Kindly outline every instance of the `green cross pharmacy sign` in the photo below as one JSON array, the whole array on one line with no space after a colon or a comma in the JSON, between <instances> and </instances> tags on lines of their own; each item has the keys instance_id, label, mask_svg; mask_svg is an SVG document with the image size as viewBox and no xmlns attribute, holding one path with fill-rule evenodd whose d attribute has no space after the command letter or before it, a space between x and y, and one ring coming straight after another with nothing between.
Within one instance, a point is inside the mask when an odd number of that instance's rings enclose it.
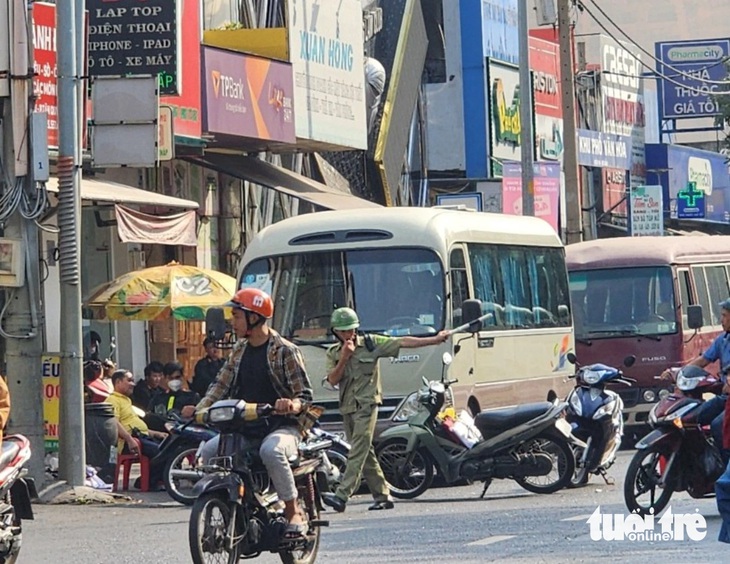
<instances>
[{"instance_id":1,"label":"green cross pharmacy sign","mask_svg":"<svg viewBox=\"0 0 730 564\"><path fill-rule=\"evenodd\" d=\"M697 187L696 182L689 182L686 188L677 192L677 219L701 219L705 217L705 192Z\"/></svg>"}]
</instances>

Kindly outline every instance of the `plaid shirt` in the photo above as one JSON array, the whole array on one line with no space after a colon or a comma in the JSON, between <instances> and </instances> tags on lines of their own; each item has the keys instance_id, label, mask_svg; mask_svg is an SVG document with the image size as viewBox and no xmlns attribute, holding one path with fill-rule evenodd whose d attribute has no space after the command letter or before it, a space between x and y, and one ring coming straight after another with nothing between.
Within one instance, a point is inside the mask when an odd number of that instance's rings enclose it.
<instances>
[{"instance_id":1,"label":"plaid shirt","mask_svg":"<svg viewBox=\"0 0 730 564\"><path fill-rule=\"evenodd\" d=\"M269 373L274 388L281 398L294 399L300 399L305 406L311 403L313 398L312 386L306 373L303 357L298 347L280 336L276 331L270 328L270 336L267 349L267 357ZM197 405L197 411L205 410L217 401L228 397L235 386L239 372L240 364L247 346L247 339L241 339L235 344L231 353L204 397Z\"/></svg>"}]
</instances>

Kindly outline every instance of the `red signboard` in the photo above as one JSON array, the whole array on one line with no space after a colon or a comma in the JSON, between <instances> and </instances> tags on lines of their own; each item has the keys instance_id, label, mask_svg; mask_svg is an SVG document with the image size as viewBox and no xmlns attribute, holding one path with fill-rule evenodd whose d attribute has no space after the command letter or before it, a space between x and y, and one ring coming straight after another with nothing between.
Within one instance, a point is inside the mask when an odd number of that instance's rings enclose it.
<instances>
[{"instance_id":1,"label":"red signboard","mask_svg":"<svg viewBox=\"0 0 730 564\"><path fill-rule=\"evenodd\" d=\"M559 48L557 44L530 36L529 41L530 57L530 67L533 72L534 98L535 114L553 117L562 118L562 111L560 85L560 73Z\"/></svg>"},{"instance_id":2,"label":"red signboard","mask_svg":"<svg viewBox=\"0 0 730 564\"><path fill-rule=\"evenodd\" d=\"M58 147L58 118L57 85L56 77L57 67L56 24L55 5L35 2L32 11L34 59L34 79L35 111L48 113L48 147Z\"/></svg>"},{"instance_id":3,"label":"red signboard","mask_svg":"<svg viewBox=\"0 0 730 564\"><path fill-rule=\"evenodd\" d=\"M202 134L201 95L201 67L200 44L201 31L200 10L200 0L182 0L182 18L180 39L182 64L179 73L182 77L179 96L162 96L159 104L173 107L173 128L175 136L184 136L200 138Z\"/></svg>"},{"instance_id":4,"label":"red signboard","mask_svg":"<svg viewBox=\"0 0 730 564\"><path fill-rule=\"evenodd\" d=\"M626 197L627 184L626 180L626 171L617 169L605 168L602 171L603 197L603 202L604 212L613 209L611 213L624 216L627 214Z\"/></svg>"}]
</instances>

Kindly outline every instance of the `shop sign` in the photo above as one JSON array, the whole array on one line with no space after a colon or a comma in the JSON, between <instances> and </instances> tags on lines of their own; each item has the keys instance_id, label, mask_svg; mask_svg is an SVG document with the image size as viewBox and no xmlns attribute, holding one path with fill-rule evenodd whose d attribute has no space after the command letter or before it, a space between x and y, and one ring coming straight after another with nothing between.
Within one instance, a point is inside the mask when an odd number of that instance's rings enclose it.
<instances>
[{"instance_id":1,"label":"shop sign","mask_svg":"<svg viewBox=\"0 0 730 564\"><path fill-rule=\"evenodd\" d=\"M638 186L630 188L630 198L629 225L631 236L662 236L664 231L663 202L662 186L656 185L654 186Z\"/></svg>"},{"instance_id":2,"label":"shop sign","mask_svg":"<svg viewBox=\"0 0 730 564\"><path fill-rule=\"evenodd\" d=\"M293 103L293 85L292 66L287 63L206 47L203 51L203 67L205 79L205 92L203 128L207 133L291 143L296 143Z\"/></svg>"},{"instance_id":3,"label":"shop sign","mask_svg":"<svg viewBox=\"0 0 730 564\"><path fill-rule=\"evenodd\" d=\"M86 4L89 15L88 63L90 76L152 75L158 77L160 94L178 94L178 58L177 54L178 38L177 0L87 0Z\"/></svg>"},{"instance_id":4,"label":"shop sign","mask_svg":"<svg viewBox=\"0 0 730 564\"><path fill-rule=\"evenodd\" d=\"M658 84L662 120L707 117L714 117L720 113L720 109L714 96L721 87L720 83L727 80L728 72L725 64L730 54L730 39L720 39L658 42L655 46L656 55L660 62L658 66L659 77ZM707 129L717 128L710 125Z\"/></svg>"}]
</instances>

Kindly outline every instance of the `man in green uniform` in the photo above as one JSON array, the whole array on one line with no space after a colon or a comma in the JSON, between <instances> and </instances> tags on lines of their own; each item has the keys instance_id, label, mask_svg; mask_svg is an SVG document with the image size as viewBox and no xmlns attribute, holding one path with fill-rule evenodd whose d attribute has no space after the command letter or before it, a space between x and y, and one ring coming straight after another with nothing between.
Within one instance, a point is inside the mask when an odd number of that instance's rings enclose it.
<instances>
[{"instance_id":1,"label":"man in green uniform","mask_svg":"<svg viewBox=\"0 0 730 564\"><path fill-rule=\"evenodd\" d=\"M348 500L358 487L363 476L375 500L370 510L390 509L394 507L387 484L377 459L373 446L378 407L382 402L381 382L378 367L378 358L397 356L400 348L412 348L440 344L450 337L448 330L429 337L408 336L400 338L377 335L358 335L359 320L355 310L344 307L334 311L331 317L331 327L339 343L329 349L327 355L327 376L324 385L339 386L340 398L340 408L347 437L351 444L345 475L335 493L323 493L322 498L325 503L339 512L344 512Z\"/></svg>"}]
</instances>

